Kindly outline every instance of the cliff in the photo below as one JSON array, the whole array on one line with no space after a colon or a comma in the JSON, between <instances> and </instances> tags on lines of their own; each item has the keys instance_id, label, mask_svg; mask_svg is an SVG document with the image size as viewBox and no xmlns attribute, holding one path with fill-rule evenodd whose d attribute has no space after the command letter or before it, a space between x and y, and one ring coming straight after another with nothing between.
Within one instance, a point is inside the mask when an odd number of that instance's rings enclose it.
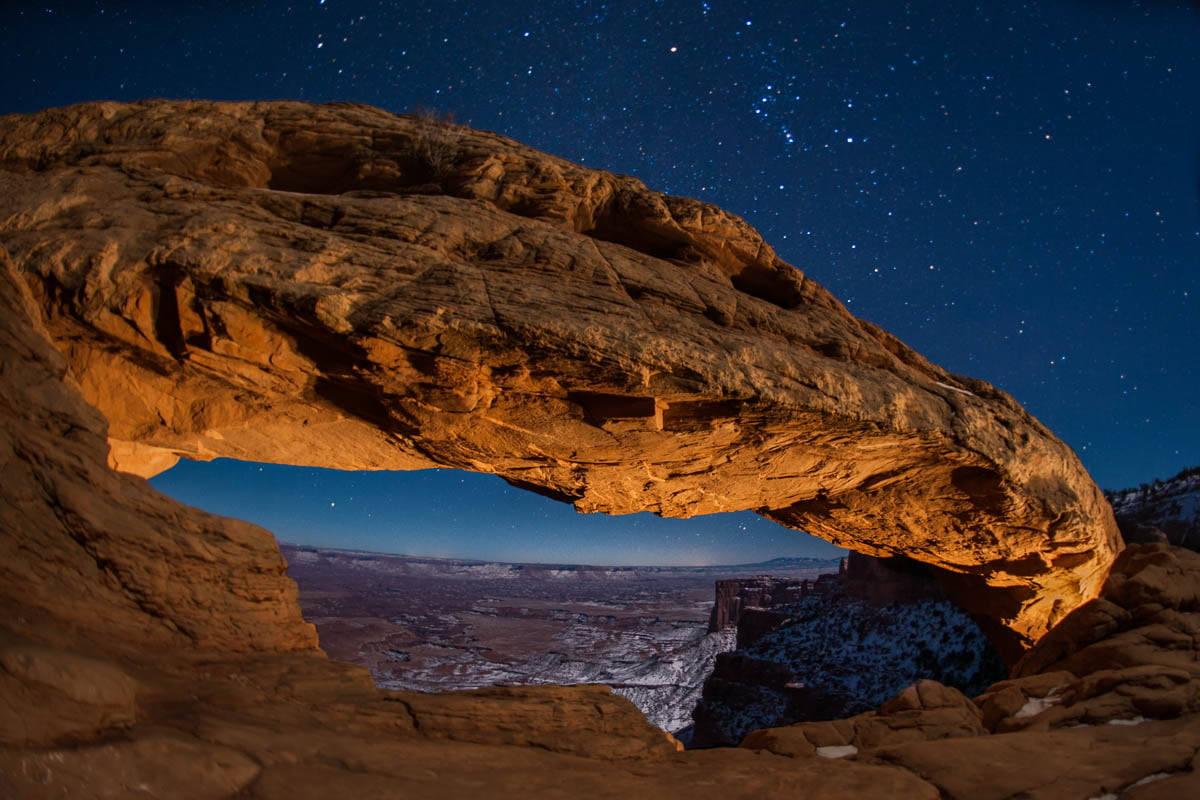
<instances>
[{"instance_id":1,"label":"cliff","mask_svg":"<svg viewBox=\"0 0 1200 800\"><path fill-rule=\"evenodd\" d=\"M799 601L814 590L815 580L774 578L769 576L759 576L751 578L722 579L715 582L715 598L709 621L709 632L714 633L729 627L738 627L745 610L749 608L764 609Z\"/></svg>"},{"instance_id":2,"label":"cliff","mask_svg":"<svg viewBox=\"0 0 1200 800\"><path fill-rule=\"evenodd\" d=\"M973 620L946 600L932 575L918 563L900 558L878 559L851 552L838 575L822 575L818 581L796 582L766 577L718 582L712 619L736 619L736 652L718 654L693 715L695 722L691 745L701 747L737 744L751 729L833 719L872 709L918 679L930 679L976 694L1003 675L1001 662Z\"/></svg>"},{"instance_id":3,"label":"cliff","mask_svg":"<svg viewBox=\"0 0 1200 800\"><path fill-rule=\"evenodd\" d=\"M710 614L709 633L731 627L738 628L738 641L745 639L741 625L749 613L795 604L814 594L824 595L840 590L844 595L878 605L944 597L935 574L919 563L902 557L890 558L877 558L852 551L842 562L838 574L821 575L815 579L776 578L766 575L747 578L724 579L716 581L714 604Z\"/></svg>"}]
</instances>

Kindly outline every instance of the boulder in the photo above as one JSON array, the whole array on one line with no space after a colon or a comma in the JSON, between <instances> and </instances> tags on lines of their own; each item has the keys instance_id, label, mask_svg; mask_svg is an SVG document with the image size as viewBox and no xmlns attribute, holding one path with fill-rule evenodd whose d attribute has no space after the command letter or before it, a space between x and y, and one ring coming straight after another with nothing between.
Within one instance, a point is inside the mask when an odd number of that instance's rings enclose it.
<instances>
[{"instance_id":1,"label":"boulder","mask_svg":"<svg viewBox=\"0 0 1200 800\"><path fill-rule=\"evenodd\" d=\"M931 680L923 680L906 688L875 711L840 720L821 722L804 722L781 728L771 728L750 732L740 744L744 748L767 751L791 757L852 757L864 750L913 741L926 741L984 735L981 710L959 691Z\"/></svg>"}]
</instances>

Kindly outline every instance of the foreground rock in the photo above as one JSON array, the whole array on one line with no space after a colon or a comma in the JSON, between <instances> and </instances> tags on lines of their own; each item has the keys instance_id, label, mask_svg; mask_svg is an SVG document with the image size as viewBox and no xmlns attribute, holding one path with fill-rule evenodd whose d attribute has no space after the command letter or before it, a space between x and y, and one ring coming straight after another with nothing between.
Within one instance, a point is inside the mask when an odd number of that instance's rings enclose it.
<instances>
[{"instance_id":1,"label":"foreground rock","mask_svg":"<svg viewBox=\"0 0 1200 800\"><path fill-rule=\"evenodd\" d=\"M747 508L866 553L910 555L939 567L955 601L989 619L1010 657L1095 593L1119 545L1112 512L1072 452L1004 393L979 380L948 374L872 324L856 319L823 289L780 259L745 222L710 205L649 191L636 180L570 164L493 135L347 104L154 102L89 104L0 120L0 238L45 314L46 329L69 363L84 397L108 419L114 466L147 476L179 457L228 457L353 469L445 466L489 472L592 511L683 516Z\"/></svg>"}]
</instances>

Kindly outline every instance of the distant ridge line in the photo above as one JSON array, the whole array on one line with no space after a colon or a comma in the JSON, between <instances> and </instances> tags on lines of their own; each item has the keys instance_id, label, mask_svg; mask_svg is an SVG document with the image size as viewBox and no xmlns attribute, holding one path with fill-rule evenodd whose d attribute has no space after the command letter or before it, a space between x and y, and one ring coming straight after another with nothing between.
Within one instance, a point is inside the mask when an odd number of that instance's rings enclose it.
<instances>
[{"instance_id":1,"label":"distant ridge line","mask_svg":"<svg viewBox=\"0 0 1200 800\"><path fill-rule=\"evenodd\" d=\"M304 552L344 554L348 555L400 559L417 562L436 562L450 564L477 565L493 564L514 567L533 567L553 569L658 570L718 571L723 570L785 569L835 567L842 557L819 558L811 557L779 557L765 561L736 564L696 565L614 565L550 562L522 562L466 558L427 556L382 552L339 547L293 543L280 540L279 546Z\"/></svg>"}]
</instances>

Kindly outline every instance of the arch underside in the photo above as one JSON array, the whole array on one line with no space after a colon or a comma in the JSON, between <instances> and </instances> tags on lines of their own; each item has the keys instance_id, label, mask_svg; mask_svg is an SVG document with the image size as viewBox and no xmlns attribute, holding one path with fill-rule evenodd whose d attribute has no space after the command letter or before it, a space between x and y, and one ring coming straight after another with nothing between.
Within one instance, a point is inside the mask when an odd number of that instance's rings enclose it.
<instances>
[{"instance_id":1,"label":"arch underside","mask_svg":"<svg viewBox=\"0 0 1200 800\"><path fill-rule=\"evenodd\" d=\"M26 117L0 131L0 237L85 398L109 420L110 462L122 470L150 475L183 458L227 457L347 469L409 469L440 466L495 473L513 484L572 503L580 512L651 512L678 517L747 509L864 553L907 556L935 567L957 603L993 624L993 635L1010 656L1096 593L1119 546L1110 508L1073 453L1009 397L988 384L940 370L881 329L853 317L823 289L779 258L746 223L710 205L651 192L634 179L579 167L478 130L437 128L361 106L158 103L91 105ZM421 137L444 136L446 152L433 160Z\"/></svg>"}]
</instances>

